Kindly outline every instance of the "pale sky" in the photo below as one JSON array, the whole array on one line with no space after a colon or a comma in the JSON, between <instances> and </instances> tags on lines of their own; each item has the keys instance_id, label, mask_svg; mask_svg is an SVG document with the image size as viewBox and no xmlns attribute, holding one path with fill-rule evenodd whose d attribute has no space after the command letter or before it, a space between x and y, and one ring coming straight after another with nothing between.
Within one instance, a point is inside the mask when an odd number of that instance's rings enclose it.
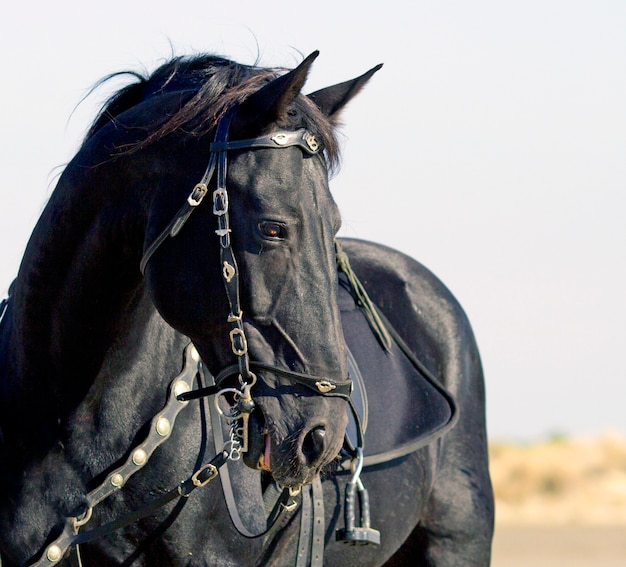
<instances>
[{"instance_id":1,"label":"pale sky","mask_svg":"<svg viewBox=\"0 0 626 567\"><path fill-rule=\"evenodd\" d=\"M100 93L72 111L95 81L116 70L152 68L171 54L211 51L248 63L293 67L304 53L321 50L305 92L352 78L382 61L385 65L345 114L343 167L331 184L345 220L342 234L390 244L423 262L447 284L467 311L479 343L487 380L489 433L493 439L532 439L555 433L593 434L614 428L626 434L626 298L626 222L626 4L622 1L389 1L375 4L362 2L222 1L111 0L97 5L61 0L51 3L14 3L0 21L0 46L3 54L0 213L0 294L4 295L18 268L25 244L65 162L72 156L105 93Z\"/></svg>"}]
</instances>

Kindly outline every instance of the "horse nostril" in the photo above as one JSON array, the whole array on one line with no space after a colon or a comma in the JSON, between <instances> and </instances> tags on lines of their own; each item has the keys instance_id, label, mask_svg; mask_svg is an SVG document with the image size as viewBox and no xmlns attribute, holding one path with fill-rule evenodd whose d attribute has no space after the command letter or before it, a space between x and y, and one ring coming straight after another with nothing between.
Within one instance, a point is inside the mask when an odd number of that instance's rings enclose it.
<instances>
[{"instance_id":1,"label":"horse nostril","mask_svg":"<svg viewBox=\"0 0 626 567\"><path fill-rule=\"evenodd\" d=\"M317 426L309 431L304 438L302 445L302 452L308 465L313 465L319 462L324 452L325 439L326 431L324 426Z\"/></svg>"}]
</instances>

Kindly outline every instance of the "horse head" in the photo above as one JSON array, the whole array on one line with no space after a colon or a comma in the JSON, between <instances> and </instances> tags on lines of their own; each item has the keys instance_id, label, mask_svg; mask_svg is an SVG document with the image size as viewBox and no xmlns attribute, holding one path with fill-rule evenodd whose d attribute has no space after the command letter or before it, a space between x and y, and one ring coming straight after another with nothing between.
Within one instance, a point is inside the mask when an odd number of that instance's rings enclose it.
<instances>
[{"instance_id":1,"label":"horse head","mask_svg":"<svg viewBox=\"0 0 626 567\"><path fill-rule=\"evenodd\" d=\"M255 409L250 416L248 430L249 447L244 460L251 467L269 470L279 483L290 486L309 482L339 454L347 421L345 400L348 378L345 349L336 295L337 278L334 239L340 225L340 215L328 188L328 163L336 151L332 130L337 114L377 69L358 78L304 97L300 92L316 52L291 72L264 81L263 85L225 109L216 133L199 139L188 147L185 162L210 163L200 185L201 197L192 192L188 206L167 226L175 200L184 203L191 186L160 184L154 188L146 234L144 263L150 292L160 313L172 326L192 339L207 367L231 390L248 385ZM198 206L206 192L208 204Z\"/></svg>"}]
</instances>

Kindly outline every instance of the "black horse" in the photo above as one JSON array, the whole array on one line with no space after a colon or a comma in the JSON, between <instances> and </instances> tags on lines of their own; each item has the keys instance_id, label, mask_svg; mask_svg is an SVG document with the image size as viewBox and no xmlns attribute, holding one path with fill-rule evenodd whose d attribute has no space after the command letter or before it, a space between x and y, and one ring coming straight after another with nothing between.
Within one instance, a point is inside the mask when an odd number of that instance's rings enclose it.
<instances>
[{"instance_id":1,"label":"black horse","mask_svg":"<svg viewBox=\"0 0 626 567\"><path fill-rule=\"evenodd\" d=\"M93 125L78 153L66 168L30 239L17 277L0 312L0 558L3 566L81 562L85 565L199 565L222 566L289 565L488 565L494 509L487 463L482 370L475 342L464 313L445 287L424 267L396 251L363 241L334 242L341 218L328 188L328 172L339 160L334 130L340 111L377 70L306 96L300 93L316 52L290 72L246 66L214 56L178 57L113 95ZM383 369L373 379L362 359L346 349L346 310L365 314L379 336L367 350L406 361L429 384L421 405ZM448 409L434 433L419 421L438 403ZM370 417L364 446L381 449L363 452L364 409ZM360 368L363 375L347 405Z\"/></svg>"}]
</instances>

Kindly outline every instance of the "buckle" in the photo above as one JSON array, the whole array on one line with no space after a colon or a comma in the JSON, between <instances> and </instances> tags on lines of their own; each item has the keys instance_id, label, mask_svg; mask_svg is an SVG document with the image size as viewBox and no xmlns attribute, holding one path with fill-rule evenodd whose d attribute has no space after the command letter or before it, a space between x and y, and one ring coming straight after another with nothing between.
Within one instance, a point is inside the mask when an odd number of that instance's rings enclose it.
<instances>
[{"instance_id":1,"label":"buckle","mask_svg":"<svg viewBox=\"0 0 626 567\"><path fill-rule=\"evenodd\" d=\"M248 351L247 342L245 334L243 330L238 328L234 328L229 332L231 343L231 347L234 354L238 356L244 356Z\"/></svg>"},{"instance_id":2,"label":"buckle","mask_svg":"<svg viewBox=\"0 0 626 567\"><path fill-rule=\"evenodd\" d=\"M190 206L195 207L199 205L202 201L206 195L208 191L207 185L203 183L198 183L193 189L188 197L187 201Z\"/></svg>"},{"instance_id":3,"label":"buckle","mask_svg":"<svg viewBox=\"0 0 626 567\"><path fill-rule=\"evenodd\" d=\"M201 487L206 485L218 475L218 469L213 465L209 463L202 467L192 475L191 479L193 484L197 487ZM203 475L208 469L209 473L206 478L200 478L200 475Z\"/></svg>"},{"instance_id":4,"label":"buckle","mask_svg":"<svg viewBox=\"0 0 626 567\"><path fill-rule=\"evenodd\" d=\"M217 188L213 193L213 213L217 216L221 216L225 215L228 211L229 206L228 195L224 188Z\"/></svg>"}]
</instances>

